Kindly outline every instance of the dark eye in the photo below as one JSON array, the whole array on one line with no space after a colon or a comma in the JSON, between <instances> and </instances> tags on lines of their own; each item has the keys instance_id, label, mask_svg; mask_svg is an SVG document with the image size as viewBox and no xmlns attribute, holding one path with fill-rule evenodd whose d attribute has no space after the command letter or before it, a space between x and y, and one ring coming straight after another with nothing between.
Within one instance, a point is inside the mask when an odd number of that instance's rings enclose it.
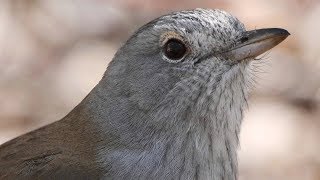
<instances>
[{"instance_id":1,"label":"dark eye","mask_svg":"<svg viewBox=\"0 0 320 180\"><path fill-rule=\"evenodd\" d=\"M165 56L171 60L178 60L184 57L185 54L187 50L185 44L181 41L177 39L171 39L167 41L164 46L164 52Z\"/></svg>"}]
</instances>

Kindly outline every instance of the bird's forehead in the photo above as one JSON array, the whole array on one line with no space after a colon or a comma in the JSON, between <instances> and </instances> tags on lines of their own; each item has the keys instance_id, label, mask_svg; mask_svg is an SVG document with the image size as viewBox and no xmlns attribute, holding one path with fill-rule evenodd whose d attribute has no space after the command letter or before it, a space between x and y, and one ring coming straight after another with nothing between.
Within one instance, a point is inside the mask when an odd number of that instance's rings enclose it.
<instances>
[{"instance_id":1,"label":"bird's forehead","mask_svg":"<svg viewBox=\"0 0 320 180\"><path fill-rule=\"evenodd\" d=\"M191 32L197 31L206 32L210 34L219 34L223 33L224 35L231 36L235 36L244 31L245 31L244 25L236 18L230 14L224 11L220 10L196 9L197 10L183 11L177 12L167 15L161 17L156 23L155 28L173 28L177 30Z\"/></svg>"}]
</instances>

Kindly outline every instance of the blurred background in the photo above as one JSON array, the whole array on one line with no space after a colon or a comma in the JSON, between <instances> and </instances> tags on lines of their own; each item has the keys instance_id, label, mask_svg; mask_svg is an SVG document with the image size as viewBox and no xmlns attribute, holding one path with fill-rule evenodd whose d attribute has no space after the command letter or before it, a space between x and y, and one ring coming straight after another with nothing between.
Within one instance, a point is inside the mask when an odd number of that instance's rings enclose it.
<instances>
[{"instance_id":1,"label":"blurred background","mask_svg":"<svg viewBox=\"0 0 320 180\"><path fill-rule=\"evenodd\" d=\"M269 179L278 180L288 179L295 180L315 180L320 179L320 46L320 0L314 0L198 0L177 1L167 0L158 1L144 0L71 0L67 1L59 0L0 0L0 144L24 133L64 117L75 105L79 103L98 82L117 49L137 28L158 16L175 10L190 9L198 7L224 9L239 18L249 29L271 27L281 27L286 29L291 33L290 37L274 49L266 56L267 60L260 66L256 87L250 99L250 107L246 112L241 134L241 147L239 155L240 180L265 180Z\"/></svg>"}]
</instances>

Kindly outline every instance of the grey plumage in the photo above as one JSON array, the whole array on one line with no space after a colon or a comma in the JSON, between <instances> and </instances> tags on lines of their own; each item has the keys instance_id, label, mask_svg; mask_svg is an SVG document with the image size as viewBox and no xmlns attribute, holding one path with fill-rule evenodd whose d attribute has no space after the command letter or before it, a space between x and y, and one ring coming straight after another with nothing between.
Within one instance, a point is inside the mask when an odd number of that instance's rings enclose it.
<instances>
[{"instance_id":1,"label":"grey plumage","mask_svg":"<svg viewBox=\"0 0 320 180\"><path fill-rule=\"evenodd\" d=\"M64 118L59 121L17 138L4 144L0 148L0 179L32 178L49 179L216 179L237 179L237 157L236 153L239 142L239 136L240 126L247 100L252 71L250 72L253 57L246 54L247 60L236 61L228 58L226 53L243 43L243 35L246 31L242 23L228 13L218 10L195 9L197 10L177 12L160 17L140 28L118 51L100 82L81 103ZM166 57L163 52L163 43L173 37L180 39L185 43L188 49L186 55L180 60L172 60Z\"/></svg>"}]
</instances>

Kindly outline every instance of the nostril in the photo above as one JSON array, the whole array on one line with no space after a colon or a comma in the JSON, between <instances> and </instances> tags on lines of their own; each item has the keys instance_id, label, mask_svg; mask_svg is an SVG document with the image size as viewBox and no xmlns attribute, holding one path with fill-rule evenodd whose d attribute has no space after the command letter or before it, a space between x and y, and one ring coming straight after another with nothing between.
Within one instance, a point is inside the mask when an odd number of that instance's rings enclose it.
<instances>
[{"instance_id":1,"label":"nostril","mask_svg":"<svg viewBox=\"0 0 320 180\"><path fill-rule=\"evenodd\" d=\"M240 39L241 43L243 43L247 41L248 41L248 37L243 37Z\"/></svg>"}]
</instances>

